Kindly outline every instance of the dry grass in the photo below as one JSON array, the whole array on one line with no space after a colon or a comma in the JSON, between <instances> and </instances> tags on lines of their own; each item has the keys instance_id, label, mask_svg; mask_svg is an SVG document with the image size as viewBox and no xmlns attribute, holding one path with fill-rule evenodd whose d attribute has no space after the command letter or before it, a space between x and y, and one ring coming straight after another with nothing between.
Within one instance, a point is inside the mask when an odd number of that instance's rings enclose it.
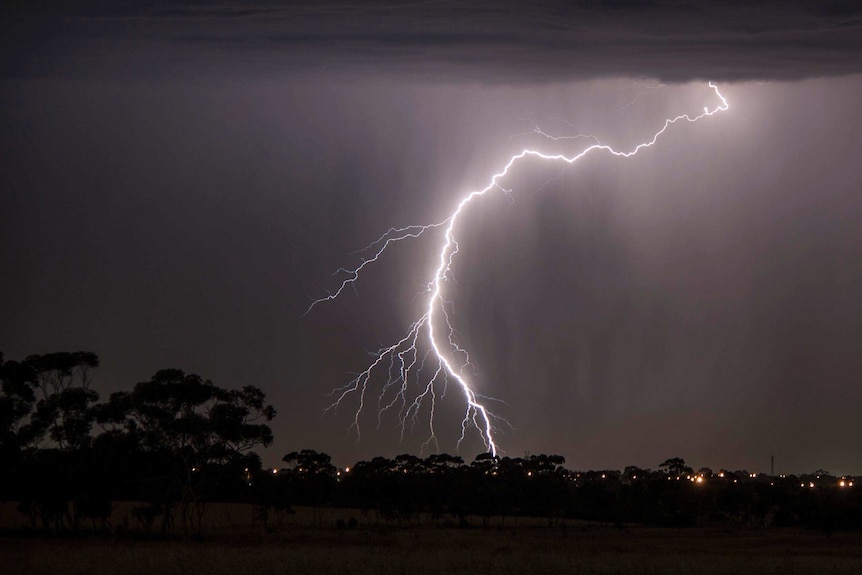
<instances>
[{"instance_id":1,"label":"dry grass","mask_svg":"<svg viewBox=\"0 0 862 575\"><path fill-rule=\"evenodd\" d=\"M108 537L63 538L53 539L16 537L0 538L0 563L3 574L133 574L165 573L256 575L268 573L315 574L463 574L528 575L532 573L566 573L590 575L618 573L659 574L688 572L701 574L754 573L759 575L823 573L862 574L862 534L838 534L828 537L817 533L776 531L671 530L644 528L616 529L592 525L561 528L527 526L465 529L421 527L387 528L371 526L369 520L354 530L335 530L328 521L325 527L315 528L300 524L312 518L303 511L292 518L294 524L272 534L251 526L251 512L239 505L212 510L210 536L203 543L175 540L163 541Z\"/></svg>"}]
</instances>

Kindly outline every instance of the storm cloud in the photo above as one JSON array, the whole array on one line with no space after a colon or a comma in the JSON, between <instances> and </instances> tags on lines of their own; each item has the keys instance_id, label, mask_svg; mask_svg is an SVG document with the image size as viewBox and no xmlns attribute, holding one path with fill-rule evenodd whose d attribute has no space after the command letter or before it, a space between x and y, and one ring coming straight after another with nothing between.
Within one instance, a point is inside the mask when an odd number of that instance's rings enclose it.
<instances>
[{"instance_id":1,"label":"storm cloud","mask_svg":"<svg viewBox=\"0 0 862 575\"><path fill-rule=\"evenodd\" d=\"M160 3L138 7L136 3L41 3L4 9L2 72L5 76L194 76L230 73L241 76L258 76L292 72L368 74L384 71L432 80L498 82L560 81L617 76L677 81L696 80L790 80L862 72L862 6L852 1L685 2L668 0L545 1L526 3L509 0L498 2L318 2L288 6L264 2L245 8L212 2Z\"/></svg>"}]
</instances>

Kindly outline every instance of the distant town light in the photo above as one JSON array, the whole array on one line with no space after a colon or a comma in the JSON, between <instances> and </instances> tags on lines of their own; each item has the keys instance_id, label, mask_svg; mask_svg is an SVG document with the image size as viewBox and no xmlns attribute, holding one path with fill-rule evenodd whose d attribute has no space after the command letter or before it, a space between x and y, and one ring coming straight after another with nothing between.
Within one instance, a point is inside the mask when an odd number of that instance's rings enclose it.
<instances>
[{"instance_id":1,"label":"distant town light","mask_svg":"<svg viewBox=\"0 0 862 575\"><path fill-rule=\"evenodd\" d=\"M695 481L698 484L703 484L704 482L704 477L702 476L698 476Z\"/></svg>"}]
</instances>

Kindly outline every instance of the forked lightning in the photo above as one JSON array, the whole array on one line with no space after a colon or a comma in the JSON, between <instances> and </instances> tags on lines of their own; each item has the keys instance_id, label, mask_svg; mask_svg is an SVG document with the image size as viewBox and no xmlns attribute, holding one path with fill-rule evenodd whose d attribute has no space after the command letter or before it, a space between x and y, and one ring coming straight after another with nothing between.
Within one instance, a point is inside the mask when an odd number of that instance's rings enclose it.
<instances>
[{"instance_id":1,"label":"forked lightning","mask_svg":"<svg viewBox=\"0 0 862 575\"><path fill-rule=\"evenodd\" d=\"M335 410L349 395L358 394L358 405L350 429L359 436L360 417L368 402L369 386L372 376L378 374L386 379L377 396L378 422L386 411L397 409L402 439L409 428L417 423L420 411L425 403L429 406L428 428L430 433L422 448L433 445L439 450L434 426L436 404L451 379L463 394L465 408L458 447L472 428L478 432L488 452L496 456L499 448L494 438L498 423L506 422L487 408L488 398L478 395L464 369L469 365L469 354L455 342L454 330L449 311L449 302L444 299L444 288L449 282L454 259L459 250L455 232L462 215L473 200L496 190L507 191L498 184L520 160L529 157L571 165L591 152L603 151L618 157L628 158L653 145L672 125L684 121L693 123L728 109L728 102L711 81L709 86L721 102L713 108L705 107L703 113L693 116L682 114L666 120L661 128L648 140L627 151L618 151L597 141L571 157L560 154L548 155L536 150L525 149L510 158L499 172L494 174L485 188L464 195L449 217L439 223L392 228L358 253L369 254L357 268L338 270L347 276L335 291L312 302L306 313L316 305L337 298L348 286L352 286L366 269L377 261L388 247L396 242L417 238L429 231L443 229L443 237L425 293L426 301L422 315L409 326L405 336L391 345L374 352L372 362L349 383L333 392L335 399L326 411Z\"/></svg>"}]
</instances>

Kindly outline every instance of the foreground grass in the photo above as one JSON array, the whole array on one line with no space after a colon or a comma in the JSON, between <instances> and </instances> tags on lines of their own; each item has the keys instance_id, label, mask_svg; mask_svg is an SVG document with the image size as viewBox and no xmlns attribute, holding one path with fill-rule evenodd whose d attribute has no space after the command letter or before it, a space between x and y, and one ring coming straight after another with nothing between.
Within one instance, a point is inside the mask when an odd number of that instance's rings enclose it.
<instances>
[{"instance_id":1,"label":"foreground grass","mask_svg":"<svg viewBox=\"0 0 862 575\"><path fill-rule=\"evenodd\" d=\"M672 530L643 528L614 529L591 526L564 529L528 527L480 529L442 529L415 527L398 529L365 528L341 531L331 529L293 528L277 534L242 532L218 534L201 543L107 538L59 539L12 537L0 538L0 562L3 574L133 574L165 573L255 575L270 573L317 574L464 574L527 575L533 573L610 574L664 574L674 572L695 572L700 574L754 573L758 575L823 573L838 574L862 574L862 534L838 534L828 537L816 533L769 531Z\"/></svg>"}]
</instances>

